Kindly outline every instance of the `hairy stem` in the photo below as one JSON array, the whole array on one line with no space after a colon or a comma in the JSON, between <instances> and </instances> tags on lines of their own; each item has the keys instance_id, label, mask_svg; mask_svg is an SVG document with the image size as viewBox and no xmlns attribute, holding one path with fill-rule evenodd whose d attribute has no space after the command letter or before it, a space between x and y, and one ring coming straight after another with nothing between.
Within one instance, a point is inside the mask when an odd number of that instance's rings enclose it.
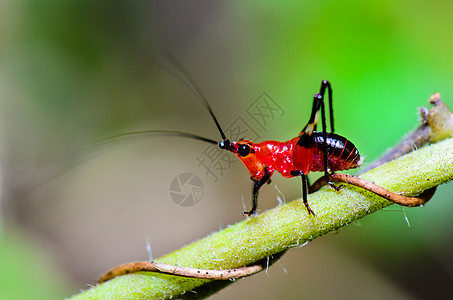
<instances>
[{"instance_id":1,"label":"hairy stem","mask_svg":"<svg viewBox=\"0 0 453 300\"><path fill-rule=\"evenodd\" d=\"M347 185L339 192L327 187L309 196L309 201L317 217L308 215L301 199L296 200L268 211L256 217L246 219L234 225L157 259L156 262L192 268L215 270L239 268L271 256L337 229L391 204L391 202L359 188ZM453 139L446 140L413 152L361 175L361 177L395 192L408 196L418 195L424 191L453 179ZM206 279L195 279L145 272L121 276L76 295L72 299L101 299L132 298L136 299L171 298L180 296L210 282Z\"/></svg>"}]
</instances>

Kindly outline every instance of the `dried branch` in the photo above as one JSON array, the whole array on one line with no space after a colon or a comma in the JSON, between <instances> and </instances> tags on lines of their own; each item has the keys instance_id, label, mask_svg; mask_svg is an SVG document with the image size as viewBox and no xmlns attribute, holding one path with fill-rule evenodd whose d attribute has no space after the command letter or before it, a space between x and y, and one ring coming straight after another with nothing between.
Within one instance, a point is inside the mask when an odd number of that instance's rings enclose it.
<instances>
[{"instance_id":1,"label":"dried branch","mask_svg":"<svg viewBox=\"0 0 453 300\"><path fill-rule=\"evenodd\" d=\"M252 275L263 270L265 266L261 263L249 266L235 269L219 270L211 270L191 268L182 267L160 263L141 261L143 262L134 262L121 265L112 269L106 273L98 280L98 284L101 284L116 277L137 272L154 272L190 278L221 280L227 280L236 279Z\"/></svg>"}]
</instances>

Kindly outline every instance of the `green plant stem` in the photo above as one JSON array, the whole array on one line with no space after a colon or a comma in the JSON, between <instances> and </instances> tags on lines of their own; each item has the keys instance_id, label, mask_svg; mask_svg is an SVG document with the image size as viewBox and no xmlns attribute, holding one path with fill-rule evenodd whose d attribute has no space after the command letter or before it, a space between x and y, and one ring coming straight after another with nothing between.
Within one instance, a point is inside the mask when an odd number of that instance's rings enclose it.
<instances>
[{"instance_id":1,"label":"green plant stem","mask_svg":"<svg viewBox=\"0 0 453 300\"><path fill-rule=\"evenodd\" d=\"M249 218L164 256L155 261L185 267L209 269L230 269L250 264L296 246L344 226L362 217L392 204L393 203L354 186L345 186L339 193L328 186L309 196L309 202L317 217L309 216L300 198L296 200L270 210L255 217ZM453 179L453 138L420 149L361 175L361 177L396 192L409 196L413 196ZM210 282L211 280L193 279L154 273L137 273L119 277L76 295L71 299L108 299L131 298L135 299L174 298Z\"/></svg>"}]
</instances>

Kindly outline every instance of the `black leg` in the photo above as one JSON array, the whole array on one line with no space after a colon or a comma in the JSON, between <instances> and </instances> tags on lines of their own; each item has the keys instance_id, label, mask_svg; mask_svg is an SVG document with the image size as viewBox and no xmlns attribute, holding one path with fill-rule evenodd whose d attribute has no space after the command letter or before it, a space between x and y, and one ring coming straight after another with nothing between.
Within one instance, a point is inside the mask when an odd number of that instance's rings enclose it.
<instances>
[{"instance_id":1,"label":"black leg","mask_svg":"<svg viewBox=\"0 0 453 300\"><path fill-rule=\"evenodd\" d=\"M323 148L324 172L324 176L327 184L330 180L329 181L328 159L328 155L327 134L325 108L324 102L325 101L321 100L321 111L323 135L323 140L324 140L323 144ZM324 86L321 86L321 91L325 93L325 88L323 91L322 88ZM320 94L322 98L323 96L324 98L324 94Z\"/></svg>"},{"instance_id":2,"label":"black leg","mask_svg":"<svg viewBox=\"0 0 453 300\"><path fill-rule=\"evenodd\" d=\"M311 213L314 217L315 215L315 214L308 204L308 180L307 176L302 173L301 175L302 181L302 185L303 201L306 208L310 216Z\"/></svg>"},{"instance_id":3,"label":"black leg","mask_svg":"<svg viewBox=\"0 0 453 300\"><path fill-rule=\"evenodd\" d=\"M318 120L318 114L321 109L321 115L323 122L323 129L326 128L326 122L324 103L324 97L326 89L328 93L329 109L330 123L330 132L333 133L334 131L333 103L332 93L333 94L330 82L326 80L321 81L321 85L319 93L315 94L311 114L306 126L304 127L300 133L301 134L305 133L306 134L311 135L313 131L316 131Z\"/></svg>"},{"instance_id":4,"label":"black leg","mask_svg":"<svg viewBox=\"0 0 453 300\"><path fill-rule=\"evenodd\" d=\"M319 95L321 95L324 99L325 91L327 88L328 93L329 107L330 125L331 131L329 132L333 133L334 131L334 126L333 107L333 93L332 88L330 82L324 79L321 83L321 85Z\"/></svg>"},{"instance_id":5,"label":"black leg","mask_svg":"<svg viewBox=\"0 0 453 300\"><path fill-rule=\"evenodd\" d=\"M256 181L254 181L252 196L252 208L251 210L247 212L243 212L243 214L250 216L255 213L257 206L257 202L259 190L265 183L269 181L272 174L271 172L267 172L260 180Z\"/></svg>"},{"instance_id":6,"label":"black leg","mask_svg":"<svg viewBox=\"0 0 453 300\"><path fill-rule=\"evenodd\" d=\"M315 94L310 118L306 126L302 130L300 134L300 139L297 144L306 148L312 147L312 135L314 130L315 132L318 123L319 113L321 114L322 129L323 143L322 143L324 170L324 179L325 183L338 191L340 188L334 185L330 180L328 161L329 155L329 148L327 142L327 127L324 97L327 89L328 100L329 104L330 126L330 132L333 133L334 131L333 102L333 94L331 84L326 80L322 80L319 93ZM307 177L301 172L303 188L307 189ZM308 206L306 194L305 194L303 199L309 212L314 214L312 210Z\"/></svg>"},{"instance_id":7,"label":"black leg","mask_svg":"<svg viewBox=\"0 0 453 300\"><path fill-rule=\"evenodd\" d=\"M340 190L340 188L334 185L330 180L328 164L329 149L327 143L327 126L326 122L325 107L324 98L326 87L328 91L329 103L329 110L330 118L331 132L333 133L334 129L333 120L332 94L332 89L330 84L327 80L323 80L321 84L320 93L319 92L320 100L320 104L322 123L323 141L324 139L323 146L324 176L325 182L330 186L336 190Z\"/></svg>"}]
</instances>

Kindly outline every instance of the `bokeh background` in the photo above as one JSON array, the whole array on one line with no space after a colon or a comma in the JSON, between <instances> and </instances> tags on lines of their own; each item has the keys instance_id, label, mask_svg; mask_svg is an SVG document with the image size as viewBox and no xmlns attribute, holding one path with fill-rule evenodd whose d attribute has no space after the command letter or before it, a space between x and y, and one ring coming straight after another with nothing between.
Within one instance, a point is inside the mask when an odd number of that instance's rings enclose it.
<instances>
[{"instance_id":1,"label":"bokeh background","mask_svg":"<svg viewBox=\"0 0 453 300\"><path fill-rule=\"evenodd\" d=\"M84 289L106 270L124 262L147 259L146 242L148 236L155 258L242 219L243 202L249 207L251 182L244 167L237 162L215 182L195 161L207 146L197 141L167 137L146 138L103 149L100 154L89 147L74 154L73 149L99 139L123 132L150 129L182 130L217 139L219 135L207 112L188 88L163 68L159 49L170 51L189 70L206 95L223 126L229 126L264 91L284 110L285 114L257 131L262 139L286 140L295 136L308 120L313 95L324 77L333 83L336 131L352 141L368 161L372 161L418 124L418 107L426 105L431 92L440 91L446 104L453 106L453 54L452 23L453 1L281 1L273 3L258 1L213 2L209 1L22 1L0 2L0 143L2 187L0 299L61 299ZM451 295L453 290L452 184L439 187L435 196L425 208L405 209L410 228L400 208L395 206L367 217L333 234L317 239L304 247L291 250L267 272L233 284L213 297L219 299L238 297L276 298L341 299L361 298L414 299ZM169 198L169 185L174 176L189 171L199 176L204 185L204 196L196 206L179 208ZM275 175L271 186L262 188L258 210L263 211L277 205L275 183L288 201L300 196L300 181Z\"/></svg>"}]
</instances>

